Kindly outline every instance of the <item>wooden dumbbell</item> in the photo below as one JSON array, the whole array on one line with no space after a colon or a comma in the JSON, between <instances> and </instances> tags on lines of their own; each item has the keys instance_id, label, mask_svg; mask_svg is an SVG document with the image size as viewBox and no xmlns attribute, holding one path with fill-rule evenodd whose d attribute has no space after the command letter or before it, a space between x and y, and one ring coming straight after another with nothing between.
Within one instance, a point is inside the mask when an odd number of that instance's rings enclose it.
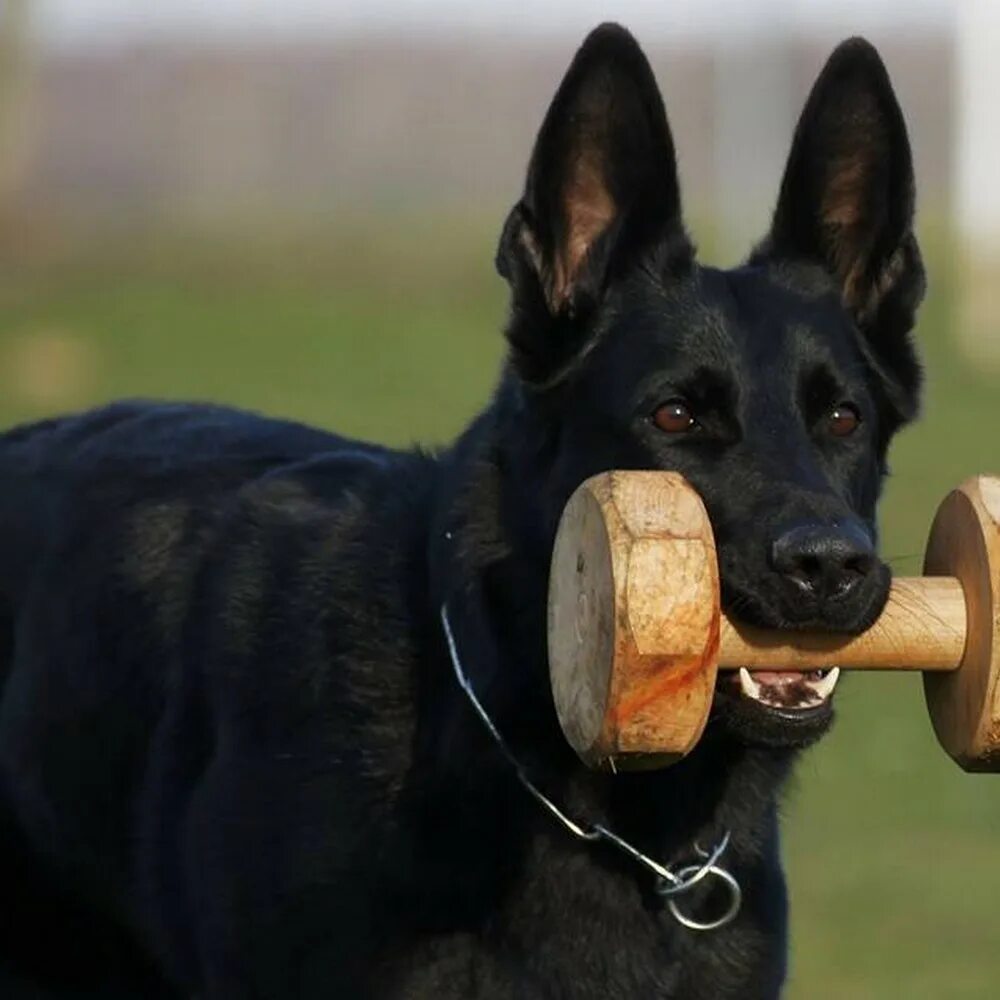
<instances>
[{"instance_id":1,"label":"wooden dumbbell","mask_svg":"<svg viewBox=\"0 0 1000 1000\"><path fill-rule=\"evenodd\" d=\"M922 577L895 579L884 612L868 630L857 635L775 631L746 626L721 614L716 551L708 516L698 495L680 475L663 472L609 472L585 481L567 503L557 534L551 568L548 617L550 675L558 718L568 741L590 766L661 766L688 754L701 736L710 711L718 669L803 670L826 668L924 671L925 698L940 744L964 769L972 771L1000 771L1000 479L983 476L968 480L943 500L931 528Z\"/></svg>"}]
</instances>

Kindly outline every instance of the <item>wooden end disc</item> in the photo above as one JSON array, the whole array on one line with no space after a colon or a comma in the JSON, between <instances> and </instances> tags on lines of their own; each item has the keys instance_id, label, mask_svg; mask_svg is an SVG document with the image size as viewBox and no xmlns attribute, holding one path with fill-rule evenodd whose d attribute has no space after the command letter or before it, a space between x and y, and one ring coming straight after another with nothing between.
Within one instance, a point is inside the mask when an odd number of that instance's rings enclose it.
<instances>
[{"instance_id":1,"label":"wooden end disc","mask_svg":"<svg viewBox=\"0 0 1000 1000\"><path fill-rule=\"evenodd\" d=\"M1000 771L1000 554L1000 479L983 475L966 481L943 500L932 525L924 565L925 576L955 575L963 585L967 609L968 630L963 659L957 672L924 674L925 697L936 734L943 748L967 771Z\"/></svg>"},{"instance_id":2,"label":"wooden end disc","mask_svg":"<svg viewBox=\"0 0 1000 1000\"><path fill-rule=\"evenodd\" d=\"M659 472L610 472L591 478L578 487L565 508L556 537L550 574L548 632L550 676L556 709L565 737L585 762L594 767L663 766L689 752L702 734L711 705L716 677L719 634L718 575L715 548L708 517L700 498L679 474Z\"/></svg>"}]
</instances>

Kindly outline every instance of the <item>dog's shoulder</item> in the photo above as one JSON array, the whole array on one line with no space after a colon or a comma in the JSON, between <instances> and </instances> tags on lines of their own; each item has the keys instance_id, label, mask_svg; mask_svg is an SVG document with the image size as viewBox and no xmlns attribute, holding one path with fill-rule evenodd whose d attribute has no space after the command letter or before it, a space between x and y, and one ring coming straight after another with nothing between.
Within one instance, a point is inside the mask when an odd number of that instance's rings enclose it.
<instances>
[{"instance_id":1,"label":"dog's shoulder","mask_svg":"<svg viewBox=\"0 0 1000 1000\"><path fill-rule=\"evenodd\" d=\"M200 665L222 711L238 713L242 725L260 708L260 722L312 728L343 748L364 744L370 763L381 745L393 743L412 722L416 663L426 616L426 536L433 477L423 456L389 454L346 448L272 470L238 489L215 523L198 571L184 638L185 647Z\"/></svg>"}]
</instances>

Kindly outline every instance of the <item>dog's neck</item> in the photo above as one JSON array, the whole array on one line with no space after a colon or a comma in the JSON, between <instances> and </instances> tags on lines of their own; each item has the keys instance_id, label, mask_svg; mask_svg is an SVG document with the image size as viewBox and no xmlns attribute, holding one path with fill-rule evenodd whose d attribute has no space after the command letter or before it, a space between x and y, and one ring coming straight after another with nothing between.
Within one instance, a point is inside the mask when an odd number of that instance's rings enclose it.
<instances>
[{"instance_id":1,"label":"dog's neck","mask_svg":"<svg viewBox=\"0 0 1000 1000\"><path fill-rule=\"evenodd\" d=\"M431 566L445 566L431 582L432 612L445 600L450 603L458 645L470 679L518 760L570 809L582 817L609 823L643 849L661 856L690 849L692 837L711 839L723 828L733 828L739 841L755 840L771 824L775 793L791 766L792 754L784 750L751 749L723 733L708 732L700 747L685 760L666 771L613 776L588 771L573 753L559 730L547 676L546 615L549 559L555 527L530 507L551 490L544 476L546 442L527 438L533 430L503 387L491 408L478 418L443 461L444 482L434 527ZM456 713L474 728L479 726L452 677L441 674L443 684L449 684ZM507 765L484 737L482 751L504 769Z\"/></svg>"}]
</instances>

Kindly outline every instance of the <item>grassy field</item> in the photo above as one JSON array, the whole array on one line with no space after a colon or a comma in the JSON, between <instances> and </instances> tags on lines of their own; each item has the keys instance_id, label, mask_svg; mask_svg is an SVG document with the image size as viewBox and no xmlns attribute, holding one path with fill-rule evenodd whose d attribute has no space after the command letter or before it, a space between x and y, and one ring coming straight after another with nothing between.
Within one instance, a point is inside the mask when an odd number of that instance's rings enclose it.
<instances>
[{"instance_id":1,"label":"grassy field","mask_svg":"<svg viewBox=\"0 0 1000 1000\"><path fill-rule=\"evenodd\" d=\"M320 231L290 235L257 227L252 235L104 234L99 241L68 241L55 230L11 237L0 247L0 420L7 423L123 395L191 397L225 401L328 425L349 433L394 443L444 441L486 401L500 357L504 291L491 269L493 226L412 218L389 230L347 226L336 238ZM792 998L983 998L994 996L1000 979L1000 931L995 918L1000 892L1000 778L964 775L939 751L926 715L919 678L851 677L839 691L839 721L830 739L803 760L786 802L785 845L793 904ZM949 333L955 321L950 253L939 240L929 258L933 287L919 327L930 378L925 417L897 443L883 514L884 550L900 574L919 572L924 536L936 503L949 488L974 471L1000 470L996 430L1000 413L1000 373L978 373L959 362Z\"/></svg>"}]
</instances>

